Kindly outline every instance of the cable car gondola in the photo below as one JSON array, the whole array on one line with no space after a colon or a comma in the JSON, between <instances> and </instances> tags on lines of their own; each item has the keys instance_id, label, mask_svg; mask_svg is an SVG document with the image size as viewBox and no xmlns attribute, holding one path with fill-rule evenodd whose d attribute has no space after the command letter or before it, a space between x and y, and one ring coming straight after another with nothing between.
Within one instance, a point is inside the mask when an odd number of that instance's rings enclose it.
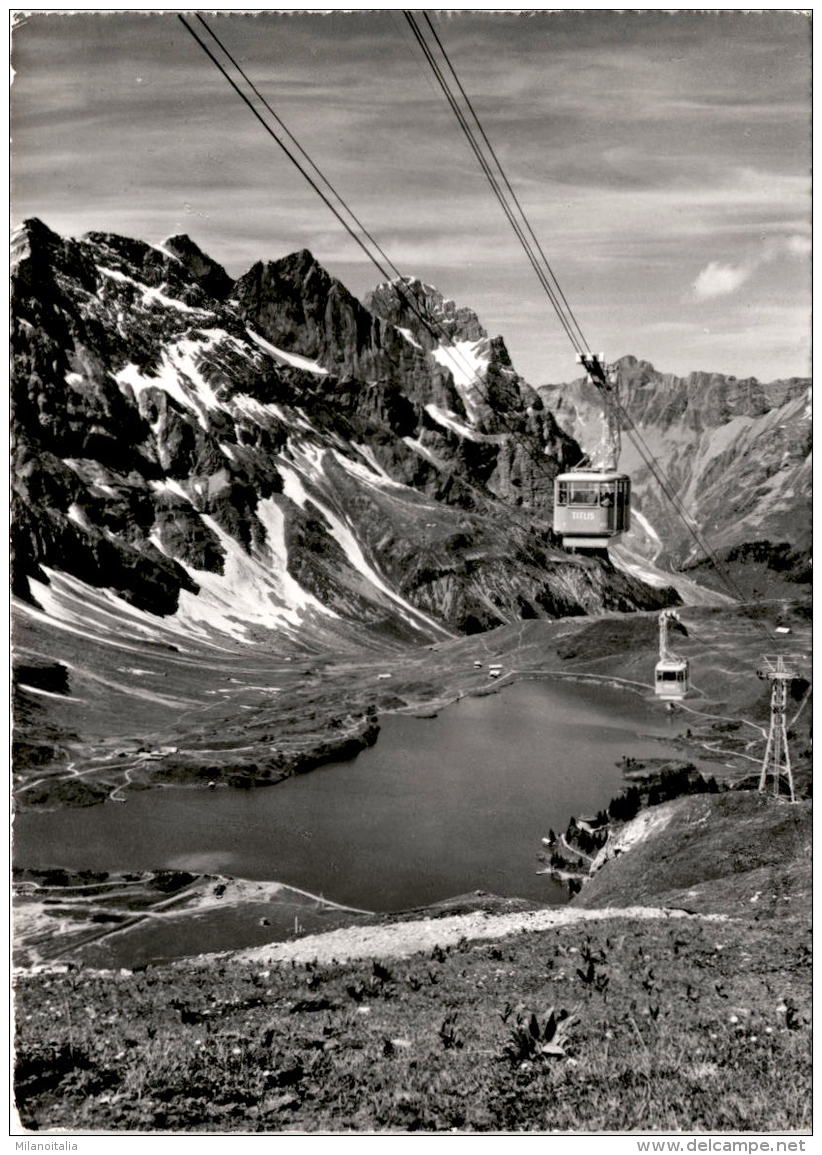
<instances>
[{"instance_id":1,"label":"cable car gondola","mask_svg":"<svg viewBox=\"0 0 822 1155\"><path fill-rule=\"evenodd\" d=\"M619 535L630 528L630 477L618 470L621 447L621 428L618 397L618 378L615 366L606 366L603 355L586 353L578 356L577 361L585 366L590 381L596 386L603 399L603 429L600 445L590 454L590 463L558 475L554 485L554 531L561 536L564 549L602 551Z\"/></svg>"},{"instance_id":2,"label":"cable car gondola","mask_svg":"<svg viewBox=\"0 0 822 1155\"><path fill-rule=\"evenodd\" d=\"M554 486L554 531L561 535L563 549L602 550L619 535L630 528L630 477L624 473L591 469L578 469L557 475Z\"/></svg>"},{"instance_id":3,"label":"cable car gondola","mask_svg":"<svg viewBox=\"0 0 822 1155\"><path fill-rule=\"evenodd\" d=\"M674 610L663 610L659 617L659 661L655 664L654 687L656 696L665 701L675 701L683 699L689 690L689 666L688 661L675 653L668 647L668 623L672 620L682 623Z\"/></svg>"},{"instance_id":4,"label":"cable car gondola","mask_svg":"<svg viewBox=\"0 0 822 1155\"><path fill-rule=\"evenodd\" d=\"M670 701L681 700L686 696L689 686L689 673L687 659L664 659L656 663L655 670L655 693L660 699Z\"/></svg>"}]
</instances>

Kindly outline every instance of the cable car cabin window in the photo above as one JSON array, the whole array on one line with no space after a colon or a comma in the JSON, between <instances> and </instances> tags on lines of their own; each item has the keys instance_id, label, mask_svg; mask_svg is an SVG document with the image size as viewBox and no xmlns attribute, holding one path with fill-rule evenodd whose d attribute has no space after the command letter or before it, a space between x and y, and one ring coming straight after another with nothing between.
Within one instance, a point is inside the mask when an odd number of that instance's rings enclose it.
<instances>
[{"instance_id":1,"label":"cable car cabin window","mask_svg":"<svg viewBox=\"0 0 822 1155\"><path fill-rule=\"evenodd\" d=\"M569 485L569 496L571 505L579 505L594 506L598 505L599 499L599 485L595 482L571 482Z\"/></svg>"},{"instance_id":2,"label":"cable car cabin window","mask_svg":"<svg viewBox=\"0 0 822 1155\"><path fill-rule=\"evenodd\" d=\"M667 682L676 681L685 681L686 673L684 670L665 670L657 672L657 681L663 681Z\"/></svg>"},{"instance_id":3,"label":"cable car cabin window","mask_svg":"<svg viewBox=\"0 0 822 1155\"><path fill-rule=\"evenodd\" d=\"M565 482L559 482L557 492L557 505L564 506L568 504L568 484Z\"/></svg>"}]
</instances>

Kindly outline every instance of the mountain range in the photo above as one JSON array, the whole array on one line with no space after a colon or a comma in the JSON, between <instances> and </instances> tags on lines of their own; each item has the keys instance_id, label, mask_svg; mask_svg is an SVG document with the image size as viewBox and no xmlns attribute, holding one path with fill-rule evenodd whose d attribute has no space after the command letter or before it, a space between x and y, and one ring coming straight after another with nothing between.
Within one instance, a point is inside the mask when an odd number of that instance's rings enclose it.
<instances>
[{"instance_id":1,"label":"mountain range","mask_svg":"<svg viewBox=\"0 0 822 1155\"><path fill-rule=\"evenodd\" d=\"M101 232L64 240L33 219L16 235L13 285L15 591L24 599L55 608L63 589L80 583L193 631L219 631L241 640L260 628L307 642L346 636L411 642L490 628L515 618L648 608L669 600L603 561L574 557L557 548L550 530L553 476L581 452L531 387L514 371L502 338L489 339L476 317L418 281L380 285L362 305L304 250L275 262L257 263L235 282L186 236L172 237L159 247Z\"/></svg>"},{"instance_id":2,"label":"mountain range","mask_svg":"<svg viewBox=\"0 0 822 1155\"><path fill-rule=\"evenodd\" d=\"M23 785L19 802L96 802L137 781L223 777L271 781L361 748L377 736L376 709L416 708L452 696L448 660L438 671L436 651L446 642L530 619L647 611L684 601L717 604L728 596L706 572L685 527L656 489L627 436L622 463L635 482L633 531L605 557L564 552L551 528L554 476L579 462L598 431L598 398L584 381L535 389L516 372L502 337L490 337L475 314L416 278L383 283L360 302L305 250L254 266L235 280L185 235L155 245L103 232L63 239L38 220L29 220L14 235L12 277L12 526L15 657L15 765ZM717 549L736 548L735 565L779 568L790 581L807 577L810 427L806 382L794 380L767 386L717 375L661 376L646 362L624 357L619 367L625 411L703 535ZM402 655L403 685L389 663Z\"/></svg>"}]
</instances>

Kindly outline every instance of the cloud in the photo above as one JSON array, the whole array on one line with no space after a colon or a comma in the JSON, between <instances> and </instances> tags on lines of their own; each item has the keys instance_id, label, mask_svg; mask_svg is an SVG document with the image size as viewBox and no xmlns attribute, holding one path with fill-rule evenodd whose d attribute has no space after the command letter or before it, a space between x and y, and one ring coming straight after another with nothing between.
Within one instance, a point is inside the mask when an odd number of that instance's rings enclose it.
<instances>
[{"instance_id":1,"label":"cloud","mask_svg":"<svg viewBox=\"0 0 822 1155\"><path fill-rule=\"evenodd\" d=\"M770 239L766 241L759 253L747 260L736 265L710 261L700 272L692 284L695 296L699 301L732 294L750 279L759 268L786 255L797 257L807 257L811 251L811 239L804 234L795 234L788 237Z\"/></svg>"},{"instance_id":2,"label":"cloud","mask_svg":"<svg viewBox=\"0 0 822 1155\"><path fill-rule=\"evenodd\" d=\"M787 250L790 254L801 257L805 257L811 255L812 246L810 237L804 235L799 234L789 237L786 243Z\"/></svg>"},{"instance_id":3,"label":"cloud","mask_svg":"<svg viewBox=\"0 0 822 1155\"><path fill-rule=\"evenodd\" d=\"M694 293L698 299L707 299L727 295L734 292L749 279L755 270L756 265L736 266L712 261L703 268L693 283Z\"/></svg>"}]
</instances>

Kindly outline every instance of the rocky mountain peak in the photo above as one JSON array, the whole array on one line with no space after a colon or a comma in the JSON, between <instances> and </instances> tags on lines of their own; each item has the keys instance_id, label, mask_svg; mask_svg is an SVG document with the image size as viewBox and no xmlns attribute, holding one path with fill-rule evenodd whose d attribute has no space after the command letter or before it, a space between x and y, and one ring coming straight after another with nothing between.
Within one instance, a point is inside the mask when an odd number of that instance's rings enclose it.
<instances>
[{"instance_id":1,"label":"rocky mountain peak","mask_svg":"<svg viewBox=\"0 0 822 1155\"><path fill-rule=\"evenodd\" d=\"M336 285L333 279L306 248L275 261L257 262L235 283L233 297L242 316L258 333L276 346L307 357L318 359L330 353L328 302ZM348 295L353 306L360 304ZM336 294L342 302L344 295Z\"/></svg>"},{"instance_id":2,"label":"rocky mountain peak","mask_svg":"<svg viewBox=\"0 0 822 1155\"><path fill-rule=\"evenodd\" d=\"M415 277L401 277L380 284L363 299L366 307L399 328L409 330L417 342L427 349L431 349L444 338L453 342L462 341L474 342L487 337L487 332L472 309L458 306L433 286Z\"/></svg>"},{"instance_id":3,"label":"rocky mountain peak","mask_svg":"<svg viewBox=\"0 0 822 1155\"><path fill-rule=\"evenodd\" d=\"M26 218L18 228L13 231L11 238L11 247L12 265L32 255L35 251L44 250L61 244L61 238L44 224L39 218Z\"/></svg>"},{"instance_id":4,"label":"rocky mountain peak","mask_svg":"<svg viewBox=\"0 0 822 1155\"><path fill-rule=\"evenodd\" d=\"M224 300L230 293L233 282L223 267L203 252L195 242L186 234L176 234L167 238L158 246L159 250L177 258L189 276L194 280L211 296L219 300Z\"/></svg>"},{"instance_id":5,"label":"rocky mountain peak","mask_svg":"<svg viewBox=\"0 0 822 1155\"><path fill-rule=\"evenodd\" d=\"M22 262L12 284L15 431L19 450L15 466L14 545L18 593L62 613L54 592L82 582L86 602L95 588L155 616L175 619L174 629L210 630L246 642L257 629L285 633L293 641L369 634L380 645L486 628L517 617L657 604L660 596L604 566L570 558L555 549L549 527L553 476L580 451L527 393L500 341L490 342L471 310L459 310L429 285L413 284L421 302L449 320L454 337L428 352L410 335L364 306L304 248L277 261L259 262L235 282L188 237L177 235L160 247L102 231L63 240L36 222L24 231L39 260Z\"/></svg>"}]
</instances>

